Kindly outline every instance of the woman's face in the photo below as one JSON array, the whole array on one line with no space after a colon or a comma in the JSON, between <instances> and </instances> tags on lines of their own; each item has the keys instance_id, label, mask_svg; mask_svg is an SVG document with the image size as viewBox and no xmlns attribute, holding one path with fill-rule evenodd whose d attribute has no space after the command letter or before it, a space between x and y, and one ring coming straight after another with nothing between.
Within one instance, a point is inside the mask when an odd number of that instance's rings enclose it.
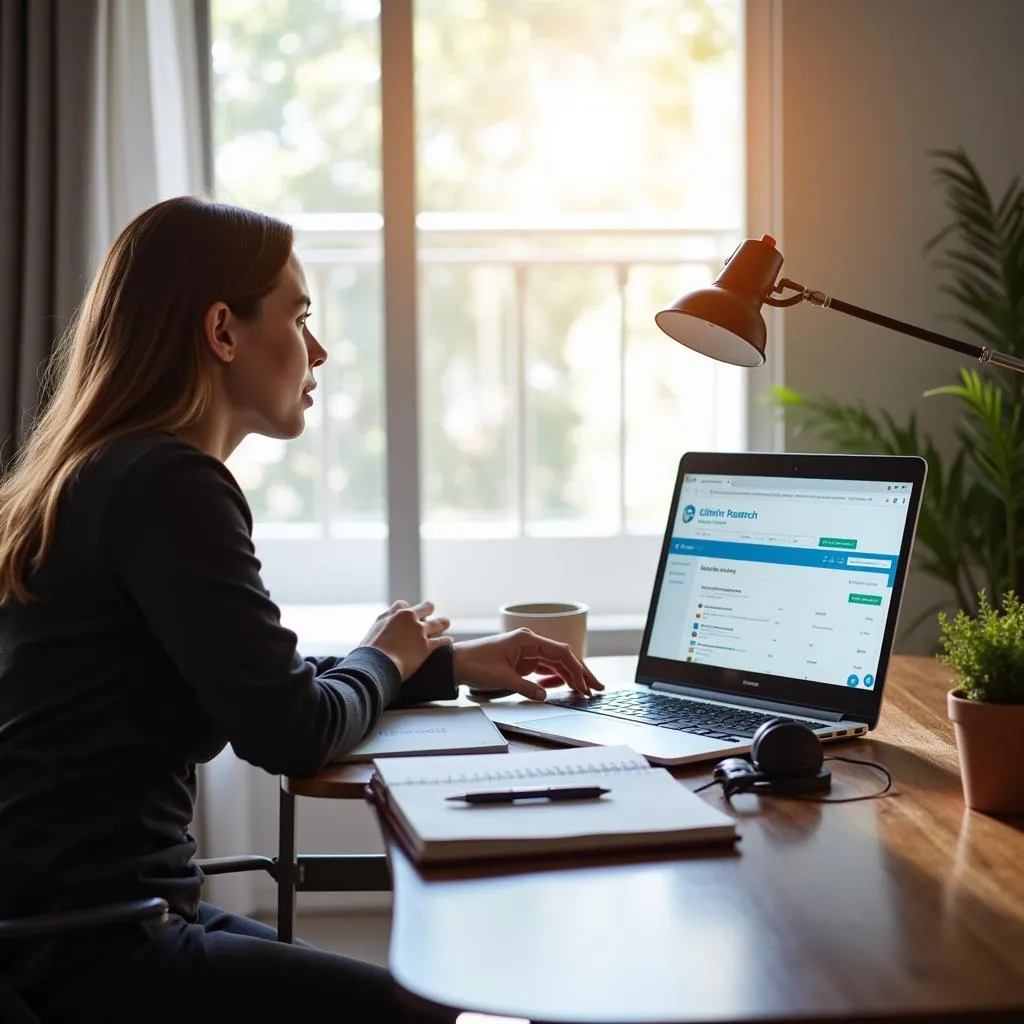
<instances>
[{"instance_id":1,"label":"woman's face","mask_svg":"<svg viewBox=\"0 0 1024 1024\"><path fill-rule=\"evenodd\" d=\"M227 368L226 379L227 396L239 426L244 430L278 438L294 438L303 432L305 409L314 404L310 392L316 385L312 370L326 361L327 353L308 328L309 300L305 275L297 258L293 254L276 288L262 299L257 317L249 321L232 319L235 354Z\"/></svg>"}]
</instances>

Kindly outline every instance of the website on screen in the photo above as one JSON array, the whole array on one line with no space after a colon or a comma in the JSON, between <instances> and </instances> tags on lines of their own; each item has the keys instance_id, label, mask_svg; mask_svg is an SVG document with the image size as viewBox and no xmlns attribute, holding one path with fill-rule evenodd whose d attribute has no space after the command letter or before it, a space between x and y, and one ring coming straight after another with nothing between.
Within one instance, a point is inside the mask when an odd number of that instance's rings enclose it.
<instances>
[{"instance_id":1,"label":"website on screen","mask_svg":"<svg viewBox=\"0 0 1024 1024\"><path fill-rule=\"evenodd\" d=\"M683 481L648 649L650 656L866 689L874 686L911 495L911 483L895 481L793 480L770 477L721 477L687 474Z\"/></svg>"}]
</instances>

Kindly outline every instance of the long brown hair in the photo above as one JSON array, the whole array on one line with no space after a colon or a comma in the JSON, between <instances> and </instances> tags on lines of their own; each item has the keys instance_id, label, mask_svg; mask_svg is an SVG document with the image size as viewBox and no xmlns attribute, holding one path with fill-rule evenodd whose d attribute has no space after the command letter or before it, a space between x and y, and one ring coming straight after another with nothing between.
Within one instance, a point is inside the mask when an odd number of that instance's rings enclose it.
<instances>
[{"instance_id":1,"label":"long brown hair","mask_svg":"<svg viewBox=\"0 0 1024 1024\"><path fill-rule=\"evenodd\" d=\"M208 408L212 394L212 356L204 340L203 315L214 302L223 301L243 320L258 316L260 300L274 288L293 250L293 231L288 224L255 212L194 197L179 197L159 203L136 217L113 242L68 331L57 345L44 375L44 390L53 394L0 484L0 606L12 599L29 601L28 577L42 562L53 538L60 495L77 470L104 445L119 437L145 429L179 430L196 422Z\"/></svg>"}]
</instances>

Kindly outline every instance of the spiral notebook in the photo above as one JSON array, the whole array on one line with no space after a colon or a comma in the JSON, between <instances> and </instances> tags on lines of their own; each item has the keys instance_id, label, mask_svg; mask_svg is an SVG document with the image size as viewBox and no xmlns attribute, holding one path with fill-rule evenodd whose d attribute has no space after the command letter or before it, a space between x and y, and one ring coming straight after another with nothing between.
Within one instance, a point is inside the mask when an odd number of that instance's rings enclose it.
<instances>
[{"instance_id":1,"label":"spiral notebook","mask_svg":"<svg viewBox=\"0 0 1024 1024\"><path fill-rule=\"evenodd\" d=\"M508 753L504 756L414 757L376 760L368 794L411 857L420 864L575 853L675 847L735 841L735 821L675 780L667 770L650 766L646 759L627 745ZM522 786L598 785L611 791L596 799L564 801L531 800L507 804L470 804L448 800L450 796Z\"/></svg>"}]
</instances>

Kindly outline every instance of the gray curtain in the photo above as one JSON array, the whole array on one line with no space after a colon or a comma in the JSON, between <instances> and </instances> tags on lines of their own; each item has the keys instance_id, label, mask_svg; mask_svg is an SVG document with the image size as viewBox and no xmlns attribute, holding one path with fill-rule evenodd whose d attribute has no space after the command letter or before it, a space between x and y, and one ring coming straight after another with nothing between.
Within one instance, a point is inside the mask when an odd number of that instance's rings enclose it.
<instances>
[{"instance_id":1,"label":"gray curtain","mask_svg":"<svg viewBox=\"0 0 1024 1024\"><path fill-rule=\"evenodd\" d=\"M143 208L171 194L208 192L212 183L210 75L210 0L0 0L0 472L20 446L42 400L39 378L56 341L65 330L105 250L119 230Z\"/></svg>"},{"instance_id":2,"label":"gray curtain","mask_svg":"<svg viewBox=\"0 0 1024 1024\"><path fill-rule=\"evenodd\" d=\"M89 276L87 228L84 214L88 185L82 162L88 145L95 52L93 45L97 14L97 0L0 0L0 468L14 454L40 401L40 372L81 298Z\"/></svg>"}]
</instances>

